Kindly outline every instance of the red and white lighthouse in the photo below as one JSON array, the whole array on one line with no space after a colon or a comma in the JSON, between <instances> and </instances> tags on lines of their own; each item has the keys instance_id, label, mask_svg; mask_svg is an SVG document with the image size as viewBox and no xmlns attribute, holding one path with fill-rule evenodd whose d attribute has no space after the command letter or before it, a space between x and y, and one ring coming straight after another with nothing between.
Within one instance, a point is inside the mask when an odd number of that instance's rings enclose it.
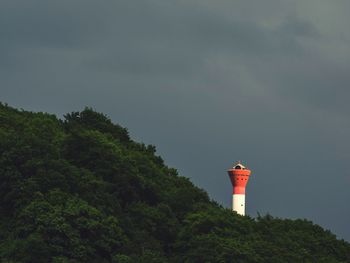
<instances>
[{"instance_id":1,"label":"red and white lighthouse","mask_svg":"<svg viewBox=\"0 0 350 263\"><path fill-rule=\"evenodd\" d=\"M237 212L237 213L241 215L245 215L245 192L246 186L248 182L251 171L244 166L239 162L238 164L237 164L232 168L228 170L228 173L233 187L232 202L232 210Z\"/></svg>"}]
</instances>

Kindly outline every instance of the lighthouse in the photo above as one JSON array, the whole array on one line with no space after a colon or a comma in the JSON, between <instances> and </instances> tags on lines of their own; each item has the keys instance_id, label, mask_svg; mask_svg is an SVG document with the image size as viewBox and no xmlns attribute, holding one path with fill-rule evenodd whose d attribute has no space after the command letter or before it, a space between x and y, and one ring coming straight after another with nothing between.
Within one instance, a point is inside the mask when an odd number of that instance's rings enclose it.
<instances>
[{"instance_id":1,"label":"lighthouse","mask_svg":"<svg viewBox=\"0 0 350 263\"><path fill-rule=\"evenodd\" d=\"M234 166L234 167L228 170L228 174L230 178L233 187L232 202L232 210L237 212L239 214L244 216L245 214L245 192L246 186L248 182L251 171L239 162Z\"/></svg>"}]
</instances>

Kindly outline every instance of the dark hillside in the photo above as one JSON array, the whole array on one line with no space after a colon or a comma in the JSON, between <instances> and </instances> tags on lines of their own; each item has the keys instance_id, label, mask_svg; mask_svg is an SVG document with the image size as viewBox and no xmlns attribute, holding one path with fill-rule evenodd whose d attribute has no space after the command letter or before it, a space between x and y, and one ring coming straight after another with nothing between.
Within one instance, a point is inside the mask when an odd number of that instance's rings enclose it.
<instances>
[{"instance_id":1,"label":"dark hillside","mask_svg":"<svg viewBox=\"0 0 350 263\"><path fill-rule=\"evenodd\" d=\"M112 123L108 117L87 108L81 112L68 113L62 121L55 116L44 113L34 113L15 109L0 103L0 256L2 262L116 262L120 263L137 262L297 262L350 262L350 243L336 239L335 235L306 220L284 220L266 216L255 219L239 216L209 200L207 193L193 185L187 178L179 176L176 170L165 165L161 157L155 155L155 147L132 141L126 129Z\"/></svg>"}]
</instances>

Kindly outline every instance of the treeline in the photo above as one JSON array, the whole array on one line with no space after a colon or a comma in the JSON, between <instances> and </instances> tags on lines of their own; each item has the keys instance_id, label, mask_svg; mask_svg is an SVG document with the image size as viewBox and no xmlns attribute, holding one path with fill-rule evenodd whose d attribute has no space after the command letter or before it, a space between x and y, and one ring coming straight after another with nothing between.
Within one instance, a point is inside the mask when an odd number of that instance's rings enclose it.
<instances>
[{"instance_id":1,"label":"treeline","mask_svg":"<svg viewBox=\"0 0 350 263\"><path fill-rule=\"evenodd\" d=\"M315 262L319 263L350 262L350 244L342 240L337 240L335 235L306 220L281 220L267 215L255 219L238 215L210 200L206 192L196 187L186 178L178 175L176 170L165 165L161 157L155 155L155 146L148 146L131 140L126 129L112 123L108 117L89 108L65 115L63 120L46 113L34 113L15 109L0 103L0 262L100 262L128 263L199 262L262 262L266 263L283 262Z\"/></svg>"}]
</instances>

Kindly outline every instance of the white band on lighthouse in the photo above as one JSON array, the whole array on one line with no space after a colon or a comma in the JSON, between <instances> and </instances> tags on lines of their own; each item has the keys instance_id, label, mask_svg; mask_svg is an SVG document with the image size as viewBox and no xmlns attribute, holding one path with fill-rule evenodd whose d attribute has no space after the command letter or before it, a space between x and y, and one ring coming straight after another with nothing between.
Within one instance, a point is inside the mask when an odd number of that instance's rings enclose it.
<instances>
[{"instance_id":1,"label":"white band on lighthouse","mask_svg":"<svg viewBox=\"0 0 350 263\"><path fill-rule=\"evenodd\" d=\"M233 194L232 197L232 210L237 212L239 214L244 216L245 214L245 195L243 194Z\"/></svg>"}]
</instances>

